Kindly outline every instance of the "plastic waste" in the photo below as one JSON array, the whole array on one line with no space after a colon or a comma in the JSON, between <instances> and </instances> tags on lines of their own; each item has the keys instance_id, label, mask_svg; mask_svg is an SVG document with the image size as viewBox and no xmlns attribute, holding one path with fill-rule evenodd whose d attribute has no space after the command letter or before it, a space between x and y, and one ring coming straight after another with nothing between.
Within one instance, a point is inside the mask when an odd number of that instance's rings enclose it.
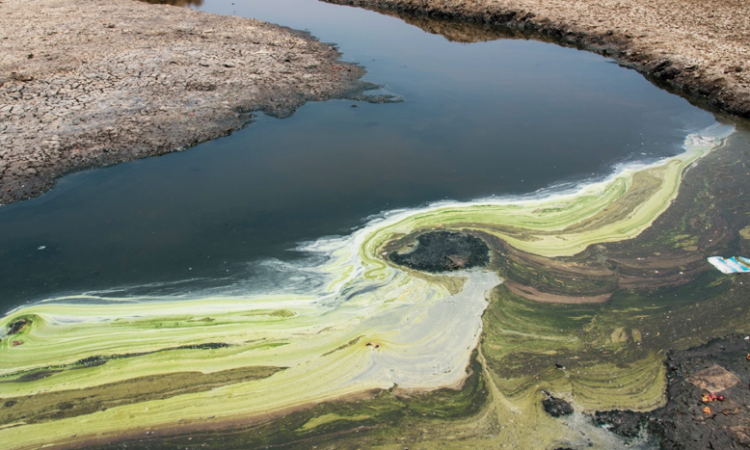
<instances>
[{"instance_id":1,"label":"plastic waste","mask_svg":"<svg viewBox=\"0 0 750 450\"><path fill-rule=\"evenodd\" d=\"M725 258L717 256L713 256L706 259L706 260L723 273L727 274L738 273L745 273L750 272L750 259L740 256L737 257Z\"/></svg>"},{"instance_id":2,"label":"plastic waste","mask_svg":"<svg viewBox=\"0 0 750 450\"><path fill-rule=\"evenodd\" d=\"M702 396L702 402L707 403L715 401L722 401L722 403L725 399L726 398L722 395L718 395L713 393L703 393Z\"/></svg>"}]
</instances>

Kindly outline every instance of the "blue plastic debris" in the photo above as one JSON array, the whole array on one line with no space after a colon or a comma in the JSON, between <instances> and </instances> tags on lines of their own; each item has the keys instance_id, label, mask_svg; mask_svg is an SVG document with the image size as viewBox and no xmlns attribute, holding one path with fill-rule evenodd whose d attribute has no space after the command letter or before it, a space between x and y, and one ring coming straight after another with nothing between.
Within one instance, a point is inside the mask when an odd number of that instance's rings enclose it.
<instances>
[{"instance_id":1,"label":"blue plastic debris","mask_svg":"<svg viewBox=\"0 0 750 450\"><path fill-rule=\"evenodd\" d=\"M740 256L739 257L723 258L718 256L708 257L708 262L711 264L723 273L727 274L738 273L745 273L750 272L750 259Z\"/></svg>"}]
</instances>

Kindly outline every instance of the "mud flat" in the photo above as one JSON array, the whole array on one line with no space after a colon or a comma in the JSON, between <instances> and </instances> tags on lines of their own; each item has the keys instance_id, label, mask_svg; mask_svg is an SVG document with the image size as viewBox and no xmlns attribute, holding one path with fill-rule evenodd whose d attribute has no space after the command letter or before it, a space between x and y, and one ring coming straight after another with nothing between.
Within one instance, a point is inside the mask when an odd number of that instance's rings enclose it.
<instances>
[{"instance_id":1,"label":"mud flat","mask_svg":"<svg viewBox=\"0 0 750 450\"><path fill-rule=\"evenodd\" d=\"M427 25L426 30L441 34L442 28L434 22L421 23L420 17L498 26L536 38L551 39L558 43L577 46L615 57L619 64L636 69L659 83L700 103L743 117L750 117L750 11L750 4L739 0L711 0L707 1L681 0L638 0L623 2L616 0L450 0L323 0L332 3L353 5L396 15L418 26Z\"/></svg>"},{"instance_id":2,"label":"mud flat","mask_svg":"<svg viewBox=\"0 0 750 450\"><path fill-rule=\"evenodd\" d=\"M261 110L270 115L286 116L307 100L320 100L340 96L355 87L364 70L360 67L338 61L340 55L332 46L320 43L308 35L251 19L221 16L165 5L152 5L129 0L107 2L60 0L4 0L0 5L0 205L40 194L54 183L55 178L73 170L110 164L175 151L224 135L247 124L251 111Z\"/></svg>"}]
</instances>

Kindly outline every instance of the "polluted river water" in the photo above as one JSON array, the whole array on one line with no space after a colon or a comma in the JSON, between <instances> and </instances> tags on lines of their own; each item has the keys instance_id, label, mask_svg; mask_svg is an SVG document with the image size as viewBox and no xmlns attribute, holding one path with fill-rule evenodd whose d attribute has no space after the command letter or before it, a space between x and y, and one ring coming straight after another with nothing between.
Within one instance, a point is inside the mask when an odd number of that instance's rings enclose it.
<instances>
[{"instance_id":1,"label":"polluted river water","mask_svg":"<svg viewBox=\"0 0 750 450\"><path fill-rule=\"evenodd\" d=\"M747 331L746 289L738 279L711 270L704 258L718 252L747 252L748 202L733 182L748 171L748 125L705 112L597 55L532 40L506 39L459 43L373 12L304 0L202 3L200 10L257 18L308 31L324 42L336 42L346 60L362 64L388 103L342 100L308 104L283 121L260 115L247 129L180 153L69 175L47 195L0 209L1 298L6 312L0 327L0 448L118 448L122 445L156 448L232 448L338 446L397 448L554 448L559 447L654 448L656 441L645 433L624 438L594 425L589 413L619 409L649 411L665 403L664 350L689 346L733 331ZM483 266L459 270L469 258L444 242L434 258L447 270L429 271L394 263L424 248L425 235L439 242L447 236L479 237L489 261ZM541 401L550 395L568 401L574 413L558 418L545 413Z\"/></svg>"}]
</instances>

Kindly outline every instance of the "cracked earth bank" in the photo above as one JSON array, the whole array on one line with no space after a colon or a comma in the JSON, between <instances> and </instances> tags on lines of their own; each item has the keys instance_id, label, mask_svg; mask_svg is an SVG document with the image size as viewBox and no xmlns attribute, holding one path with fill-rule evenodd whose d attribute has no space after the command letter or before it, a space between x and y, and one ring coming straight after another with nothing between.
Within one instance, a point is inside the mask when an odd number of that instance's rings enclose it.
<instances>
[{"instance_id":1,"label":"cracked earth bank","mask_svg":"<svg viewBox=\"0 0 750 450\"><path fill-rule=\"evenodd\" d=\"M73 170L121 162L182 149L241 128L251 119L248 112L261 110L274 116L285 116L306 101L340 97L361 86L362 67L338 61L340 55L332 46L320 43L309 35L251 19L215 15L171 6L151 5L132 0L100 2L95 0L1 0L0 5L0 205L40 194L52 186L55 178Z\"/></svg>"},{"instance_id":2,"label":"cracked earth bank","mask_svg":"<svg viewBox=\"0 0 750 450\"><path fill-rule=\"evenodd\" d=\"M750 3L746 0L323 0L331 3L352 5L385 12L493 25L528 34L533 38L551 39L557 43L575 45L615 57L619 63L651 76L656 81L684 94L689 98L741 117L750 118Z\"/></svg>"}]
</instances>

